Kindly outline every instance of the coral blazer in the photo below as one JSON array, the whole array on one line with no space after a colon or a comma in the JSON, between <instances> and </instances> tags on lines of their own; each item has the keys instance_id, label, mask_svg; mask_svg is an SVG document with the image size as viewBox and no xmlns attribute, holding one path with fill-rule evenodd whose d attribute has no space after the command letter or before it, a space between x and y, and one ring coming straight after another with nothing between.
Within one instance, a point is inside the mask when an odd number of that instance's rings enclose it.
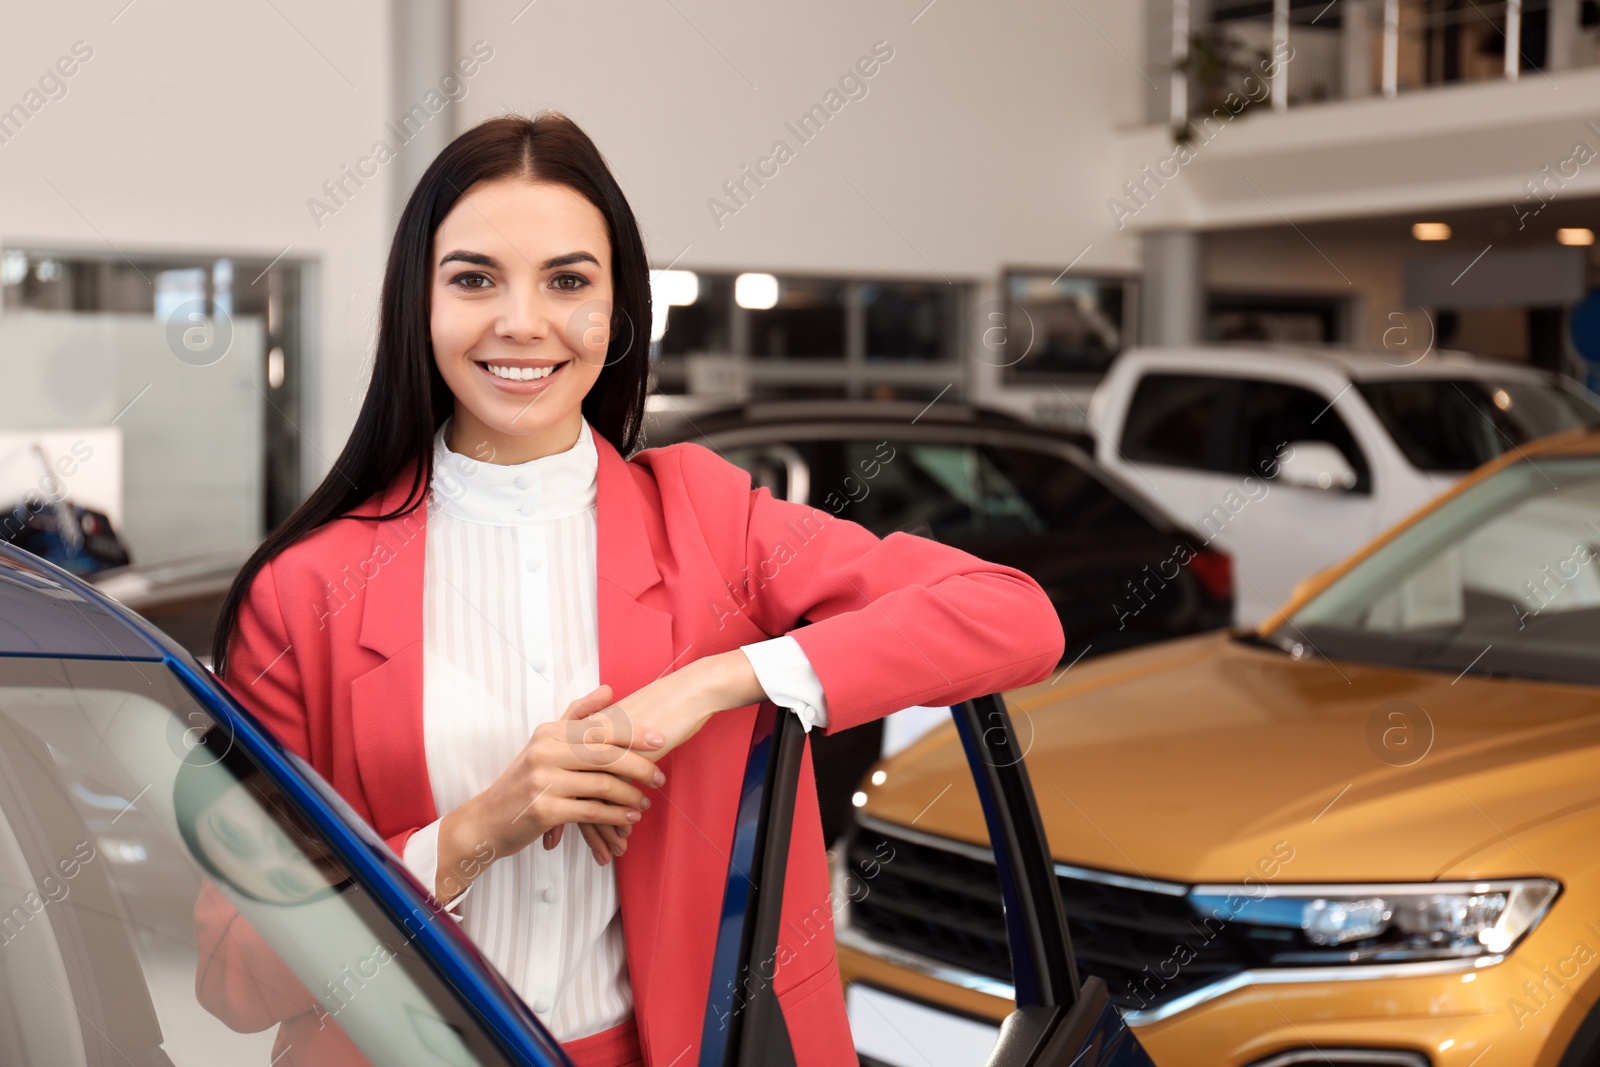
<instances>
[{"instance_id":1,"label":"coral blazer","mask_svg":"<svg viewBox=\"0 0 1600 1067\"><path fill-rule=\"evenodd\" d=\"M881 539L858 524L752 489L749 474L697 443L646 449L627 460L597 432L599 678L620 700L685 662L793 631L825 690L830 735L912 705L942 706L1046 678L1063 653L1064 633L1047 596L1029 576L925 538L898 532ZM400 853L410 834L436 818L423 739L423 596L426 507L385 522L335 519L284 551L257 575L238 619L223 684L288 747L303 757ZM758 704L718 713L690 740L658 761L668 780L615 864L634 1012L647 1065L694 1064L698 1056L739 794ZM774 985L800 1067L830 1067L855 1061L833 940L833 900L808 745L795 812ZM202 969L197 981L203 1003L242 1030L284 1021L277 1043L316 1063L309 1046L343 1040L334 1027L320 1028L308 995L274 996L258 964L246 966L254 934L210 886L197 907ZM368 515L395 510L413 482L409 469L360 510Z\"/></svg>"}]
</instances>

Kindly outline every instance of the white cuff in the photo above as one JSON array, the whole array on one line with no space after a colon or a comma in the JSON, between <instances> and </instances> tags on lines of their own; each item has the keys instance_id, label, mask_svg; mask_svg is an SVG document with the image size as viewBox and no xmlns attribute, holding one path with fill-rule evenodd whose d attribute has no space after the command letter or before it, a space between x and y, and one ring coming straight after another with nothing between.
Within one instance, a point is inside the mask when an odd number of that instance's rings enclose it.
<instances>
[{"instance_id":1,"label":"white cuff","mask_svg":"<svg viewBox=\"0 0 1600 1067\"><path fill-rule=\"evenodd\" d=\"M791 708L799 717L808 733L813 726L826 728L828 721L826 698L820 680L801 646L791 634L780 637L741 646L769 700L778 706Z\"/></svg>"},{"instance_id":2,"label":"white cuff","mask_svg":"<svg viewBox=\"0 0 1600 1067\"><path fill-rule=\"evenodd\" d=\"M412 833L407 840L402 853L402 859L405 865L431 895L436 892L437 876L438 836L442 820L436 820ZM465 918L457 912L460 904L471 891L471 884L447 904L442 905L459 923Z\"/></svg>"}]
</instances>

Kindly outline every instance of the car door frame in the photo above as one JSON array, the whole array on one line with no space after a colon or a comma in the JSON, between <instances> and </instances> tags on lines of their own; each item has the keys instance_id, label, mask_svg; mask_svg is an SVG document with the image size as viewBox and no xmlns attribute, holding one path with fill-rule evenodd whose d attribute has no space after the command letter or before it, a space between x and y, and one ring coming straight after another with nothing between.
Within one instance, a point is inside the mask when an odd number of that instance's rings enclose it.
<instances>
[{"instance_id":1,"label":"car door frame","mask_svg":"<svg viewBox=\"0 0 1600 1067\"><path fill-rule=\"evenodd\" d=\"M985 1067L1036 1067L1071 1062L1077 1067L1151 1067L1151 1063L1098 978L1079 979L1055 867L1024 761L1025 752L1001 694L987 694L950 707L983 808L1001 886L1013 967L1014 1009L1004 1021ZM753 983L757 991L738 1012L729 1012L734 990L748 988L744 978L776 955L795 799L807 736L797 716L766 701L758 712L745 773L702 1035L699 1067L747 1067L793 1064L780 1007L768 982Z\"/></svg>"}]
</instances>

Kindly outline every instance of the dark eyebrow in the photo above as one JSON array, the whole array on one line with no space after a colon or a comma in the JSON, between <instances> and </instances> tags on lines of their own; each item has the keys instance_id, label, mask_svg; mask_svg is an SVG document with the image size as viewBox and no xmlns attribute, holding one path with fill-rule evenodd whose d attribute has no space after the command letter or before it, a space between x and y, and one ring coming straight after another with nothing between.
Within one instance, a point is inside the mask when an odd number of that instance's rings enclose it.
<instances>
[{"instance_id":1,"label":"dark eyebrow","mask_svg":"<svg viewBox=\"0 0 1600 1067\"><path fill-rule=\"evenodd\" d=\"M576 251L546 260L541 266L542 271L583 262L588 262L599 268L599 262L595 256L585 251Z\"/></svg>"},{"instance_id":2,"label":"dark eyebrow","mask_svg":"<svg viewBox=\"0 0 1600 1067\"><path fill-rule=\"evenodd\" d=\"M455 261L496 269L501 266L498 260L486 255L473 252L457 250L449 253L440 259L439 266Z\"/></svg>"},{"instance_id":3,"label":"dark eyebrow","mask_svg":"<svg viewBox=\"0 0 1600 1067\"><path fill-rule=\"evenodd\" d=\"M439 261L439 266L456 261L493 269L501 269L501 264L493 257L480 253L458 250L447 254ZM548 259L539 266L540 270L549 270L582 262L587 262L599 267L599 262L595 256L585 251L576 251Z\"/></svg>"}]
</instances>

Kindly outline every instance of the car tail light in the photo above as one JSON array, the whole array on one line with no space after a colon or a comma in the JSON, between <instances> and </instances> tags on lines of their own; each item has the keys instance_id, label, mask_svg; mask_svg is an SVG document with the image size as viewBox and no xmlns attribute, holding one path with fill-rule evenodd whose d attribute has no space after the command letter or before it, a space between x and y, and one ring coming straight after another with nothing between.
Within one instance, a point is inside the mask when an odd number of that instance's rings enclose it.
<instances>
[{"instance_id":1,"label":"car tail light","mask_svg":"<svg viewBox=\"0 0 1600 1067\"><path fill-rule=\"evenodd\" d=\"M1233 597L1232 563L1231 556L1226 553L1210 549L1201 549L1189 560L1188 566L1208 595L1216 599L1226 599Z\"/></svg>"}]
</instances>

